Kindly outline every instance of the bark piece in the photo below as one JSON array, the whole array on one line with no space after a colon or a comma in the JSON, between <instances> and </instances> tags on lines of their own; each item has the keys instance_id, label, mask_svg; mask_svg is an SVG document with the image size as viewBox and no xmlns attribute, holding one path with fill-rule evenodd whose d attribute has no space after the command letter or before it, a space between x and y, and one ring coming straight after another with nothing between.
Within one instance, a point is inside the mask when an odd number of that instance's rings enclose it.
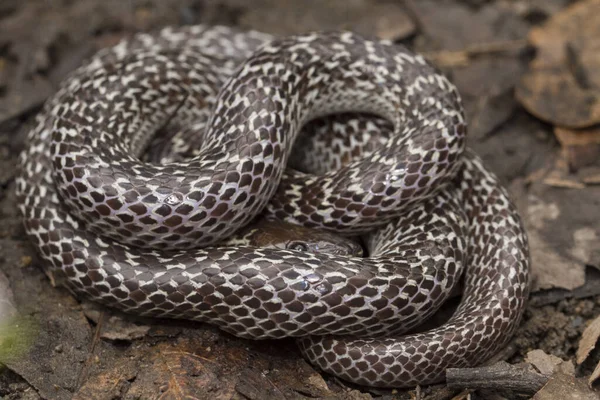
<instances>
[{"instance_id":1,"label":"bark piece","mask_svg":"<svg viewBox=\"0 0 600 400\"><path fill-rule=\"evenodd\" d=\"M500 362L491 366L472 368L452 368L447 370L446 376L448 386L452 388L493 389L514 391L524 393L534 393L544 386L544 384L548 381L548 377L538 372L530 365L512 365L505 362Z\"/></svg>"}]
</instances>

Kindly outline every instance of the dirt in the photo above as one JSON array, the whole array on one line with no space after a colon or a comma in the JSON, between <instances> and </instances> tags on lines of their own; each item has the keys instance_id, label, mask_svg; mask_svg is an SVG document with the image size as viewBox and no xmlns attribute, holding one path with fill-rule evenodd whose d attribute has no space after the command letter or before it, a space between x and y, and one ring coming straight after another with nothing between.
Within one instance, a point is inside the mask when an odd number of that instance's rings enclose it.
<instances>
[{"instance_id":1,"label":"dirt","mask_svg":"<svg viewBox=\"0 0 600 400\"><path fill-rule=\"evenodd\" d=\"M559 170L564 153L555 135L555 122L545 117L543 122L528 112L514 95L536 54L526 40L529 32L563 11L572 1L433 0L415 1L342 0L297 2L290 0L178 0L130 1L8 0L0 3L0 240L0 273L9 280L4 295L18 312L18 328L0 340L0 397L4 399L87 399L184 398L289 399L451 398L460 394L441 385L409 391L382 391L349 385L317 371L302 359L292 340L254 342L238 339L205 324L131 318L90 304L57 287L45 276L22 228L14 193L17 158L32 117L66 74L96 50L138 31L153 31L163 26L201 23L234 25L282 35L317 29L346 28L397 41L429 56L458 86L463 97L471 129L469 143L509 189L528 227L534 264L534 290L529 308L505 358L510 362L521 362L529 350L539 349L567 360L574 360L582 331L600 312L600 187L569 178L578 171L561 172L560 181L545 179ZM588 376L600 360L600 352L596 351L576 371L576 377ZM490 392L473 392L474 398L489 398ZM516 393L502 393L505 398L524 398Z\"/></svg>"}]
</instances>

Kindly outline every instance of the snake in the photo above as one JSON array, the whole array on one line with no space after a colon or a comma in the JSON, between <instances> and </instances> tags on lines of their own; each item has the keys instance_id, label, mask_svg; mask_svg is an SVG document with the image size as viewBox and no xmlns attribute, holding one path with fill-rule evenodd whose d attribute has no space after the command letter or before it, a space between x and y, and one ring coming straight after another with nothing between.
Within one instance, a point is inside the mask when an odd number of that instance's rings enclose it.
<instances>
[{"instance_id":1,"label":"snake","mask_svg":"<svg viewBox=\"0 0 600 400\"><path fill-rule=\"evenodd\" d=\"M320 32L280 37L222 26L197 25L136 34L94 55L66 79L38 113L20 156L16 192L26 231L53 279L74 293L134 315L204 321L243 339L296 338L301 354L317 368L347 381L368 386L401 388L444 381L446 369L483 364L511 339L522 317L529 291L529 248L520 215L498 179L466 145L466 121L457 87L421 56L398 44L345 31ZM440 326L421 332L417 328L437 311L463 280L465 292L453 316ZM316 241L286 240L281 245L261 247L250 237L283 237L291 225L310 230ZM276 230L267 235L249 227L260 217ZM161 137L164 144L156 146L159 162L144 159L145 152ZM343 244L352 237L361 237L362 246ZM285 168L292 161L300 167Z\"/></svg>"}]
</instances>

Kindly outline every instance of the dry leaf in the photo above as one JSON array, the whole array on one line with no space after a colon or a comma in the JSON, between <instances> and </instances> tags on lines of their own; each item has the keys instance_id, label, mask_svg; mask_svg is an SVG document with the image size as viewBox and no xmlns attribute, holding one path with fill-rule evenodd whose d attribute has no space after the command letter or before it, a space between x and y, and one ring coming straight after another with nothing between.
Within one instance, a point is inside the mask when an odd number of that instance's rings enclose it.
<instances>
[{"instance_id":1,"label":"dry leaf","mask_svg":"<svg viewBox=\"0 0 600 400\"><path fill-rule=\"evenodd\" d=\"M144 362L144 368L137 371L136 379L127 392L128 396L134 398L147 398L152 393L160 393L160 399L204 399L209 397L214 400L219 399L230 399L235 392L234 385L236 380L234 376L228 376L222 369L225 363L216 363L212 360L213 356L199 343L193 340L186 339L171 343L160 343L145 354L147 358Z\"/></svg>"},{"instance_id":2,"label":"dry leaf","mask_svg":"<svg viewBox=\"0 0 600 400\"><path fill-rule=\"evenodd\" d=\"M596 230L591 227L583 227L573 231L573 246L570 250L570 254L577 260L584 264L592 265L595 261L595 257L598 253L598 246L599 238Z\"/></svg>"},{"instance_id":3,"label":"dry leaf","mask_svg":"<svg viewBox=\"0 0 600 400\"><path fill-rule=\"evenodd\" d=\"M588 380L588 385L591 387L600 377L600 363L598 363L598 364L590 376Z\"/></svg>"},{"instance_id":4,"label":"dry leaf","mask_svg":"<svg viewBox=\"0 0 600 400\"><path fill-rule=\"evenodd\" d=\"M551 245L541 238L537 232L533 231L528 231L532 261L533 291L554 288L559 288L571 290L581 286L585 283L585 266L582 264L578 264L561 256Z\"/></svg>"},{"instance_id":5,"label":"dry leaf","mask_svg":"<svg viewBox=\"0 0 600 400\"><path fill-rule=\"evenodd\" d=\"M581 181L587 185L596 185L600 184L600 167L588 167L581 169L577 174L581 177Z\"/></svg>"},{"instance_id":6,"label":"dry leaf","mask_svg":"<svg viewBox=\"0 0 600 400\"><path fill-rule=\"evenodd\" d=\"M577 175L570 173L567 158L565 153L561 153L557 158L554 166L546 175L543 180L543 183L550 186L562 188L577 189L584 189L585 185L579 178Z\"/></svg>"},{"instance_id":7,"label":"dry leaf","mask_svg":"<svg viewBox=\"0 0 600 400\"><path fill-rule=\"evenodd\" d=\"M577 351L577 364L583 363L587 358L590 353L595 347L597 342L600 337L600 317L597 317L584 331L581 337Z\"/></svg>"},{"instance_id":8,"label":"dry leaf","mask_svg":"<svg viewBox=\"0 0 600 400\"><path fill-rule=\"evenodd\" d=\"M130 315L124 314L120 312L90 301L86 299L82 301L81 306L84 315L89 319L100 326L100 338L110 340L118 340L129 341L142 338L147 335L152 327L148 322Z\"/></svg>"},{"instance_id":9,"label":"dry leaf","mask_svg":"<svg viewBox=\"0 0 600 400\"><path fill-rule=\"evenodd\" d=\"M151 327L151 325L137 324L130 320L124 319L119 316L113 315L108 320L103 323L100 335L101 338L111 340L122 340L129 341L142 338L147 334Z\"/></svg>"},{"instance_id":10,"label":"dry leaf","mask_svg":"<svg viewBox=\"0 0 600 400\"><path fill-rule=\"evenodd\" d=\"M563 400L567 399L572 400L598 400L598 395L586 385L585 381L563 373L555 373L550 379L546 385L531 398L534 400Z\"/></svg>"},{"instance_id":11,"label":"dry leaf","mask_svg":"<svg viewBox=\"0 0 600 400\"><path fill-rule=\"evenodd\" d=\"M595 127L582 130L573 130L565 128L555 127L554 132L561 145L568 164L571 171L576 171L583 167L596 163L600 158L600 127Z\"/></svg>"},{"instance_id":12,"label":"dry leaf","mask_svg":"<svg viewBox=\"0 0 600 400\"><path fill-rule=\"evenodd\" d=\"M600 59L600 24L597 19L600 14L600 0L589 0L579 2L558 13L542 26L531 30L529 36L530 43L538 48L536 59L531 63L529 72L524 75L517 89L516 95L526 109L539 118L557 125L572 128L584 128L600 123Z\"/></svg>"},{"instance_id":13,"label":"dry leaf","mask_svg":"<svg viewBox=\"0 0 600 400\"><path fill-rule=\"evenodd\" d=\"M375 7L379 8L378 12L382 14L375 20L375 33L377 37L389 40L398 40L406 38L415 33L416 26L412 20L399 8L393 4L382 4Z\"/></svg>"},{"instance_id":14,"label":"dry leaf","mask_svg":"<svg viewBox=\"0 0 600 400\"><path fill-rule=\"evenodd\" d=\"M262 6L247 7L240 21L241 26L257 28L269 26L268 32L276 34L304 33L313 30L324 30L349 29L367 35L375 35L384 39L397 40L405 38L413 34L416 29L415 23L408 16L402 7L391 2L385 3L374 3L363 0L348 1L344 0L331 0L327 1L313 0L305 0L301 2L287 2L285 7L281 7L279 0L261 0ZM265 13L264 8L269 8L271 12ZM268 3L269 7L263 5Z\"/></svg>"},{"instance_id":15,"label":"dry leaf","mask_svg":"<svg viewBox=\"0 0 600 400\"><path fill-rule=\"evenodd\" d=\"M569 361L565 361L558 357L546 354L543 350L538 349L528 352L525 361L531 364L543 375L550 376L555 373L559 372L574 376L575 372L574 365Z\"/></svg>"},{"instance_id":16,"label":"dry leaf","mask_svg":"<svg viewBox=\"0 0 600 400\"><path fill-rule=\"evenodd\" d=\"M554 246L550 243L540 234L546 227L556 223L560 216L560 210L558 204L545 202L532 194L529 198L529 203L527 207L526 224L531 252L533 291L552 288L562 288L571 290L585 284L585 265L573 262L557 252Z\"/></svg>"},{"instance_id":17,"label":"dry leaf","mask_svg":"<svg viewBox=\"0 0 600 400\"><path fill-rule=\"evenodd\" d=\"M116 364L113 364L111 369L106 370L99 373L92 374L84 383L74 395L72 400L95 400L112 399L120 398L125 388L129 382L134 380L137 372L133 361L129 358L122 360L117 360Z\"/></svg>"}]
</instances>

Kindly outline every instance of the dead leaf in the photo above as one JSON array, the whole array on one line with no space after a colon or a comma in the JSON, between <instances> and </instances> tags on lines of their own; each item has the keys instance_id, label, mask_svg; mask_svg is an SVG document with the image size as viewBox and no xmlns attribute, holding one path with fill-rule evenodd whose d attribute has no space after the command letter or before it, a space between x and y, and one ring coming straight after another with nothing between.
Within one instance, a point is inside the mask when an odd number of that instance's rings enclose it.
<instances>
[{"instance_id":1,"label":"dead leaf","mask_svg":"<svg viewBox=\"0 0 600 400\"><path fill-rule=\"evenodd\" d=\"M118 340L129 341L144 338L153 327L147 320L130 315L125 314L115 310L107 308L103 306L88 300L83 300L81 304L82 310L86 317L95 323L100 324L100 338L110 340Z\"/></svg>"},{"instance_id":2,"label":"dead leaf","mask_svg":"<svg viewBox=\"0 0 600 400\"><path fill-rule=\"evenodd\" d=\"M585 189L585 183L581 182L578 176L570 172L567 159L565 153L561 153L556 159L554 166L550 170L545 172L545 176L543 179L543 183L547 185L560 188L579 189Z\"/></svg>"},{"instance_id":3,"label":"dead leaf","mask_svg":"<svg viewBox=\"0 0 600 400\"><path fill-rule=\"evenodd\" d=\"M228 376L220 371L221 365L212 361L210 355L205 356L202 345L193 340L186 339L171 343L160 343L147 351L142 362L143 367L137 371L135 380L127 390L127 396L133 398L185 399L202 399L210 397L212 399L230 399L234 391L233 384L235 377ZM114 375L116 371L110 373Z\"/></svg>"},{"instance_id":4,"label":"dead leaf","mask_svg":"<svg viewBox=\"0 0 600 400\"><path fill-rule=\"evenodd\" d=\"M584 168L578 171L578 176L580 176L582 182L588 185L596 185L600 184L600 167L593 166Z\"/></svg>"},{"instance_id":5,"label":"dead leaf","mask_svg":"<svg viewBox=\"0 0 600 400\"><path fill-rule=\"evenodd\" d=\"M534 400L563 400L567 399L572 400L598 400L598 394L589 388L584 380L576 378L573 376L562 373L556 373L551 377L546 385L531 398Z\"/></svg>"},{"instance_id":6,"label":"dead leaf","mask_svg":"<svg viewBox=\"0 0 600 400\"><path fill-rule=\"evenodd\" d=\"M237 392L246 398L251 399L258 399L264 396L265 391L264 389L266 385L268 394L273 394L272 398L285 398L284 394L281 390L271 383L266 375L257 371L251 370L246 370L240 377L240 379L235 388Z\"/></svg>"},{"instance_id":7,"label":"dead leaf","mask_svg":"<svg viewBox=\"0 0 600 400\"><path fill-rule=\"evenodd\" d=\"M600 159L600 127L595 127L582 130L573 130L559 127L555 127L554 132L562 147L565 156L569 166L569 170L573 172L577 171L581 168L598 162Z\"/></svg>"},{"instance_id":8,"label":"dead leaf","mask_svg":"<svg viewBox=\"0 0 600 400\"><path fill-rule=\"evenodd\" d=\"M565 361L558 357L546 354L543 350L537 349L527 353L525 361L531 364L543 375L550 376L555 373L559 372L574 376L575 374L575 369L573 363L570 361Z\"/></svg>"},{"instance_id":9,"label":"dead leaf","mask_svg":"<svg viewBox=\"0 0 600 400\"><path fill-rule=\"evenodd\" d=\"M77 391L73 396L73 400L98 400L120 398L123 391L130 381L135 379L137 371L131 360L128 358L124 360L116 360L116 364L113 368L91 375Z\"/></svg>"},{"instance_id":10,"label":"dead leaf","mask_svg":"<svg viewBox=\"0 0 600 400\"><path fill-rule=\"evenodd\" d=\"M118 392L124 398L197 399L211 398L215 400L241 397L245 393L261 399L271 398L275 399L292 397L288 393L299 393L312 398L321 398L332 394L326 384L314 369L299 357L289 357L290 349L294 348L293 340L282 343L247 342L224 337L214 329L193 329L185 328L179 337L152 344L157 339L134 341L126 352L120 351L111 356L109 351L98 352L100 357L107 356L105 361L102 357L90 370L89 377L78 394L80 399L108 398ZM103 396L85 397L89 393L103 393Z\"/></svg>"},{"instance_id":11,"label":"dead leaf","mask_svg":"<svg viewBox=\"0 0 600 400\"><path fill-rule=\"evenodd\" d=\"M553 245L549 243L540 233L546 228L556 223L560 216L560 209L558 204L544 201L539 197L531 195L528 200L526 219L526 224L531 252L533 291L557 287L571 290L583 285L585 281L585 264L578 264L558 253Z\"/></svg>"},{"instance_id":12,"label":"dead leaf","mask_svg":"<svg viewBox=\"0 0 600 400\"><path fill-rule=\"evenodd\" d=\"M515 18L514 12L510 7L494 4L475 9L462 2L447 2L440 6L440 2L435 0L410 1L410 7L418 18L420 26L431 45L429 51L433 48L446 51L461 51L468 47L474 49L479 45L483 45L486 50L490 48L487 43L502 43L524 37L528 29L527 25L519 18ZM500 46L504 49L504 43Z\"/></svg>"},{"instance_id":13,"label":"dead leaf","mask_svg":"<svg viewBox=\"0 0 600 400\"><path fill-rule=\"evenodd\" d=\"M529 0L525 2L518 2L512 3L517 8L517 12L524 18L529 21L535 22L548 17L557 13L567 5L569 4L569 0Z\"/></svg>"},{"instance_id":14,"label":"dead leaf","mask_svg":"<svg viewBox=\"0 0 600 400\"><path fill-rule=\"evenodd\" d=\"M514 114L516 108L516 104L514 100L512 91L507 91L497 95L488 95L480 97L476 103L473 117L470 124L470 134L472 138L481 139L497 130L501 126Z\"/></svg>"},{"instance_id":15,"label":"dead leaf","mask_svg":"<svg viewBox=\"0 0 600 400\"><path fill-rule=\"evenodd\" d=\"M590 353L595 347L600 337L600 317L598 317L590 323L584 331L581 337L577 351L576 357L577 364L581 364L586 360Z\"/></svg>"},{"instance_id":16,"label":"dead leaf","mask_svg":"<svg viewBox=\"0 0 600 400\"><path fill-rule=\"evenodd\" d=\"M557 14L541 27L533 28L529 34L529 42L539 49L536 58L530 65L529 71L523 76L516 93L518 99L529 112L541 119L563 127L584 128L600 123L600 58L600 25L597 20L600 13L600 0L585 0L577 3Z\"/></svg>"},{"instance_id":17,"label":"dead leaf","mask_svg":"<svg viewBox=\"0 0 600 400\"><path fill-rule=\"evenodd\" d=\"M200 399L200 393L204 392L204 388L209 387L218 381L216 375L204 366L210 360L190 352L161 350L160 354L168 380L165 384L166 390L164 390L160 398L163 399ZM213 398L228 398L233 392L232 388L227 389L225 384L219 389L224 390L221 396L216 396Z\"/></svg>"},{"instance_id":18,"label":"dead leaf","mask_svg":"<svg viewBox=\"0 0 600 400\"><path fill-rule=\"evenodd\" d=\"M533 291L554 288L561 288L571 290L581 286L585 283L585 267L565 258L555 251L554 247L541 238L539 234L535 231L528 231L532 261L532 271Z\"/></svg>"},{"instance_id":19,"label":"dead leaf","mask_svg":"<svg viewBox=\"0 0 600 400\"><path fill-rule=\"evenodd\" d=\"M256 29L265 26L269 26L268 33L281 34L303 33L312 30L349 29L367 35L374 35L384 39L395 40L403 39L413 34L416 29L414 22L409 18L402 7L391 2L385 3L375 3L364 0L349 1L345 0L330 0L325 2L317 0L307 0L300 2L287 2L284 8L279 0L258 0L245 10L240 22L242 26ZM264 9L271 9L267 14Z\"/></svg>"},{"instance_id":20,"label":"dead leaf","mask_svg":"<svg viewBox=\"0 0 600 400\"><path fill-rule=\"evenodd\" d=\"M0 98L0 122L4 121L17 116L24 112L30 111L41 104L49 95L53 93L54 89L50 83L44 77L36 76L28 80L20 80L6 88L5 95Z\"/></svg>"},{"instance_id":21,"label":"dead leaf","mask_svg":"<svg viewBox=\"0 0 600 400\"><path fill-rule=\"evenodd\" d=\"M142 338L148 333L151 327L149 325L141 324L137 324L133 321L122 318L119 316L113 315L108 320L103 323L100 335L101 338L111 340L122 340L129 341Z\"/></svg>"},{"instance_id":22,"label":"dead leaf","mask_svg":"<svg viewBox=\"0 0 600 400\"><path fill-rule=\"evenodd\" d=\"M416 26L414 23L402 9L393 4L379 4L381 5L376 5L377 11L381 16L374 18L375 24L375 35L381 39L392 40L397 40L404 39L414 34L416 30Z\"/></svg>"},{"instance_id":23,"label":"dead leaf","mask_svg":"<svg viewBox=\"0 0 600 400\"><path fill-rule=\"evenodd\" d=\"M588 380L588 385L591 387L600 377L600 363L598 363L598 364L590 376Z\"/></svg>"},{"instance_id":24,"label":"dead leaf","mask_svg":"<svg viewBox=\"0 0 600 400\"><path fill-rule=\"evenodd\" d=\"M508 41L501 41L472 45L462 50L448 51L426 52L422 54L429 60L440 67L446 68L467 66L469 62L478 57L488 55L499 55L517 52L525 48L527 43L523 40L510 40Z\"/></svg>"},{"instance_id":25,"label":"dead leaf","mask_svg":"<svg viewBox=\"0 0 600 400\"><path fill-rule=\"evenodd\" d=\"M69 4L52 1L32 1L22 2L12 13L0 16L0 122L20 115L40 105L48 96L54 92L58 83L86 57L89 56L103 44L107 44L102 36L107 35L112 40L123 37L126 33L156 29L162 26L180 24L181 8L176 2L153 2L137 5L132 1L102 2L90 0L80 0ZM211 7L207 5L200 14L209 13ZM222 12L225 8L220 5L212 7ZM0 10L7 0L2 0Z\"/></svg>"},{"instance_id":26,"label":"dead leaf","mask_svg":"<svg viewBox=\"0 0 600 400\"><path fill-rule=\"evenodd\" d=\"M591 227L582 227L573 231L573 245L569 253L577 260L583 264L592 265L595 261L595 255L598 254L598 246L599 238L596 230Z\"/></svg>"}]
</instances>

